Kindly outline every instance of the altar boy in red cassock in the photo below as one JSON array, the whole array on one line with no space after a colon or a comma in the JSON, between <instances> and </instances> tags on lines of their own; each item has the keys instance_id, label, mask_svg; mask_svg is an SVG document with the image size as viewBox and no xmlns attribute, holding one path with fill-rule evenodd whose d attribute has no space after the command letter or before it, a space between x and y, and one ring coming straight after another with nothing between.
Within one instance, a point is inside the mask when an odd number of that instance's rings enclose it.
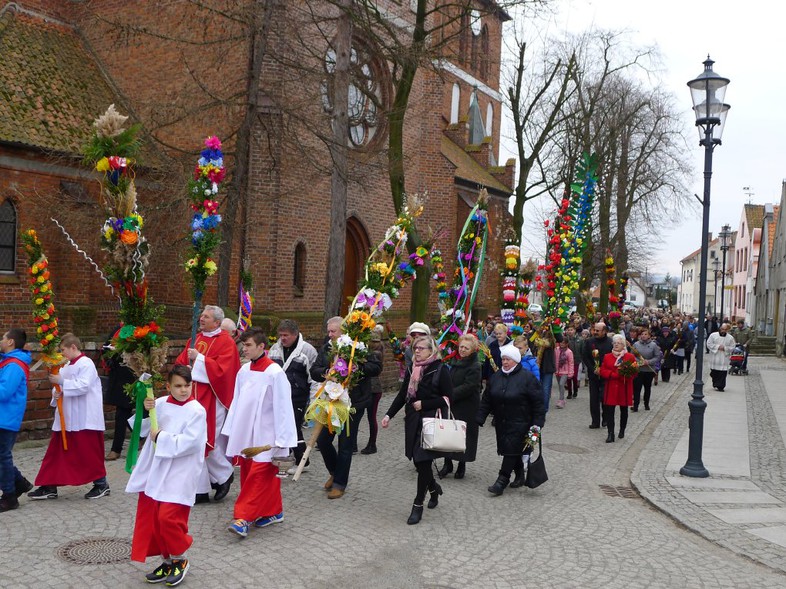
<instances>
[{"instance_id":1,"label":"altar boy in red cassock","mask_svg":"<svg viewBox=\"0 0 786 589\"><path fill-rule=\"evenodd\" d=\"M166 582L169 587L181 583L189 569L189 562L184 553L192 545L192 538L188 533L188 521L204 459L207 430L205 409L193 398L190 368L176 364L169 373L167 384L168 395L154 399L145 399L144 406L149 411L155 407L158 429L152 429L149 418L143 421L143 430L149 430L149 438L129 479L125 492L139 494L131 554L131 560L145 562L147 556L161 555L164 560L158 568L145 576L148 583Z\"/></svg>"},{"instance_id":2,"label":"altar boy in red cassock","mask_svg":"<svg viewBox=\"0 0 786 589\"><path fill-rule=\"evenodd\" d=\"M225 454L224 441L219 437L228 409L232 402L236 376L240 367L238 351L233 338L220 327L224 314L220 307L207 305L200 316L199 323L200 331L194 344L189 340L183 352L177 357L176 364L192 366L191 370L196 392L196 398L206 411L207 431L207 452L202 474L197 490L196 503L208 502L211 485L215 490L214 500L219 501L226 496L233 481L234 475L233 467Z\"/></svg>"},{"instance_id":3,"label":"altar boy in red cassock","mask_svg":"<svg viewBox=\"0 0 786 589\"><path fill-rule=\"evenodd\" d=\"M280 480L277 476L278 468L271 462L274 457L287 457L289 449L297 444L297 434L291 399L291 388L285 372L265 354L266 335L259 329L252 329L242 336L243 353L250 361L242 366L237 376L233 401L221 434L227 438L226 451L228 456L237 458L241 469L241 489L234 508L234 521L227 529L243 537L247 536L250 524L260 528L283 521L283 509ZM273 448L249 458L241 456L243 449L268 445Z\"/></svg>"},{"instance_id":4,"label":"altar boy in red cassock","mask_svg":"<svg viewBox=\"0 0 786 589\"><path fill-rule=\"evenodd\" d=\"M61 339L60 350L68 363L60 369L59 374L50 374L49 379L52 384L60 386L60 391L53 387L51 405L57 407L57 399L61 397L65 424L67 450L63 445L59 415L56 409L49 444L35 482L39 487L27 494L34 500L57 499L57 486L79 486L93 481L93 488L85 495L85 499L96 499L110 494L104 462L104 422L102 388L94 362L82 353L80 340L73 333L66 333Z\"/></svg>"}]
</instances>

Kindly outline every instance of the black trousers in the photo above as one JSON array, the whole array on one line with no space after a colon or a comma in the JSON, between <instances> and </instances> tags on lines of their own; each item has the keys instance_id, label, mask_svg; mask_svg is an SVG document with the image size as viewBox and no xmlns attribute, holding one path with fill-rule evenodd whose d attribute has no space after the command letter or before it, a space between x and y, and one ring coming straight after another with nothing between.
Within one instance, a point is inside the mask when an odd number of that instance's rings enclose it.
<instances>
[{"instance_id":1,"label":"black trousers","mask_svg":"<svg viewBox=\"0 0 786 589\"><path fill-rule=\"evenodd\" d=\"M615 408L618 406L612 405L604 405L604 411L607 428L609 434L614 435L615 423ZM624 406L620 406L620 432L624 432L626 428L628 417L628 407Z\"/></svg>"},{"instance_id":2,"label":"black trousers","mask_svg":"<svg viewBox=\"0 0 786 589\"><path fill-rule=\"evenodd\" d=\"M633 380L633 406L635 410L638 410L641 398L642 387L644 390L644 407L649 408L652 384L655 376L655 372L644 371L640 371Z\"/></svg>"},{"instance_id":3,"label":"black trousers","mask_svg":"<svg viewBox=\"0 0 786 589\"><path fill-rule=\"evenodd\" d=\"M503 456L503 458L499 473L500 476L509 480L511 475L514 471L519 475L523 470L523 461L522 456L520 453L519 455Z\"/></svg>"},{"instance_id":4,"label":"black trousers","mask_svg":"<svg viewBox=\"0 0 786 589\"><path fill-rule=\"evenodd\" d=\"M295 423L297 434L297 438L299 442L305 439L304 438L302 428L307 404L296 404L293 400L293 407ZM296 461L298 465L305 451L305 444L298 443L296 447L292 448Z\"/></svg>"},{"instance_id":5,"label":"black trousers","mask_svg":"<svg viewBox=\"0 0 786 589\"><path fill-rule=\"evenodd\" d=\"M418 474L417 483L417 493L413 504L422 506L425 498L426 492L435 490L436 487L433 470L433 463L433 460L414 462Z\"/></svg>"},{"instance_id":6,"label":"black trousers","mask_svg":"<svg viewBox=\"0 0 786 589\"><path fill-rule=\"evenodd\" d=\"M721 391L725 389L728 370L710 370L713 387Z\"/></svg>"},{"instance_id":7,"label":"black trousers","mask_svg":"<svg viewBox=\"0 0 786 589\"><path fill-rule=\"evenodd\" d=\"M691 367L691 358L694 352L692 352L688 353L686 350L685 362L686 360L686 369L685 367L686 372L689 372Z\"/></svg>"},{"instance_id":8,"label":"black trousers","mask_svg":"<svg viewBox=\"0 0 786 589\"><path fill-rule=\"evenodd\" d=\"M115 416L115 425L114 436L111 448L111 451L122 454L123 447L126 435L126 429L129 428L128 423L128 419L133 415L134 409L130 407L117 406Z\"/></svg>"},{"instance_id":9,"label":"black trousers","mask_svg":"<svg viewBox=\"0 0 786 589\"><path fill-rule=\"evenodd\" d=\"M596 375L592 374L589 377L589 401L592 426L600 426L601 420L601 409L603 390L603 382Z\"/></svg>"},{"instance_id":10,"label":"black trousers","mask_svg":"<svg viewBox=\"0 0 786 589\"><path fill-rule=\"evenodd\" d=\"M665 366L666 363L664 361L664 366L661 367L661 381L665 383L669 382L670 378L671 372L673 368L674 367L670 366L667 369Z\"/></svg>"}]
</instances>

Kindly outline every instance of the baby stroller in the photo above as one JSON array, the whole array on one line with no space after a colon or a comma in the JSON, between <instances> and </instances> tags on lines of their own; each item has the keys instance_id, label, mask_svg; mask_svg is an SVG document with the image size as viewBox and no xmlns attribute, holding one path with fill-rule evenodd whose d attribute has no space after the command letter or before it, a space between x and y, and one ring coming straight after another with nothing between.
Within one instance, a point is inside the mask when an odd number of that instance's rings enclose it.
<instances>
[{"instance_id":1,"label":"baby stroller","mask_svg":"<svg viewBox=\"0 0 786 589\"><path fill-rule=\"evenodd\" d=\"M733 350L730 357L730 367L729 372L733 375L741 375L746 374L749 372L743 368L745 357L745 350L742 344L737 344Z\"/></svg>"}]
</instances>

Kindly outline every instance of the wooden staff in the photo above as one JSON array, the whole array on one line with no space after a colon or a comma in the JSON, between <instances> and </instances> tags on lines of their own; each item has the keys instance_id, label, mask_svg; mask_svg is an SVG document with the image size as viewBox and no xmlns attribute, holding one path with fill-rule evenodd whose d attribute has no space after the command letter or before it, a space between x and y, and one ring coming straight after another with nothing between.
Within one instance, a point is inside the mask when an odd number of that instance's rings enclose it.
<instances>
[{"instance_id":1,"label":"wooden staff","mask_svg":"<svg viewBox=\"0 0 786 589\"><path fill-rule=\"evenodd\" d=\"M316 443L321 432L324 427L321 423L317 422L315 425L311 436L307 443L307 446L295 473L293 477L293 481L298 481L309 458L311 452Z\"/></svg>"},{"instance_id":2,"label":"wooden staff","mask_svg":"<svg viewBox=\"0 0 786 589\"><path fill-rule=\"evenodd\" d=\"M61 437L63 448L66 452L68 449L66 434L66 425L63 407L62 388L59 384L54 384L55 391L59 394L56 400L57 407L60 426L61 428ZM49 366L49 373L53 375L58 375L60 371L60 366Z\"/></svg>"}]
</instances>

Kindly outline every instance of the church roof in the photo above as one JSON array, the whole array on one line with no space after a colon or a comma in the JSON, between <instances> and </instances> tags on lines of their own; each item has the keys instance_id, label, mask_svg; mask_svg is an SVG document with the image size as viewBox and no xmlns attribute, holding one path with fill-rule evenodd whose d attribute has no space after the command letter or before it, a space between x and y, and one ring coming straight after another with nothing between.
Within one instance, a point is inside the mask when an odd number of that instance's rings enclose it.
<instances>
[{"instance_id":1,"label":"church roof","mask_svg":"<svg viewBox=\"0 0 786 589\"><path fill-rule=\"evenodd\" d=\"M441 139L441 152L456 168L454 173L456 177L473 183L486 188L510 195L512 192L511 188L504 185L485 169L463 149L447 137L443 135Z\"/></svg>"},{"instance_id":2,"label":"church roof","mask_svg":"<svg viewBox=\"0 0 786 589\"><path fill-rule=\"evenodd\" d=\"M91 131L93 120L112 103L120 103L119 99L80 38L70 26L23 11L18 11L8 4L0 20L0 141L71 154L79 154Z\"/></svg>"}]
</instances>

